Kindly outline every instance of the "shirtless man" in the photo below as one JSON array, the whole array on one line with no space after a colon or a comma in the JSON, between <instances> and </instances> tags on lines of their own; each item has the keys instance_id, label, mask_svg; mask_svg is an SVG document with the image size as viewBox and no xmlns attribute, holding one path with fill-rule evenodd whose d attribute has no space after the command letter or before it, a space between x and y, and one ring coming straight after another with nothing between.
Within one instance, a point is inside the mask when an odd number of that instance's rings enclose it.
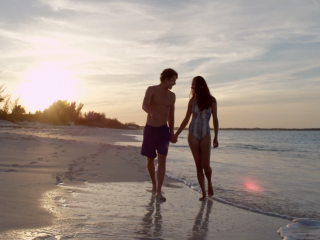
<instances>
[{"instance_id":1,"label":"shirtless man","mask_svg":"<svg viewBox=\"0 0 320 240\"><path fill-rule=\"evenodd\" d=\"M161 190L165 176L166 164L166 157L168 152L169 142L176 142L174 136L174 118L175 98L175 94L169 90L176 84L176 79L178 78L178 74L172 69L165 69L160 76L160 84L158 85L148 87L143 102L142 108L147 114L147 122L145 128L144 127L143 140L141 154L147 157L147 167L153 186L152 191L156 193L156 198L164 201L167 199L162 195ZM157 156L158 152L158 162L157 181L156 183L154 160ZM170 124L168 128L167 122Z\"/></svg>"}]
</instances>

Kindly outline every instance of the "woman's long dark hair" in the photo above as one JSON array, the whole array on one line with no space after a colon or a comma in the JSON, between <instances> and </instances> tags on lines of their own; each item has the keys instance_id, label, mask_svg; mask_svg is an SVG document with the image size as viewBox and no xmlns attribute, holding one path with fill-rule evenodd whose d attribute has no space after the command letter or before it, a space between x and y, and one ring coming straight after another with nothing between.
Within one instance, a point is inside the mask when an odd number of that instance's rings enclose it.
<instances>
[{"instance_id":1,"label":"woman's long dark hair","mask_svg":"<svg viewBox=\"0 0 320 240\"><path fill-rule=\"evenodd\" d=\"M195 99L199 108L200 112L201 111L210 107L212 103L212 102L216 102L216 99L212 96L204 78L200 76L193 77L191 91L190 96L191 94L191 99Z\"/></svg>"}]
</instances>

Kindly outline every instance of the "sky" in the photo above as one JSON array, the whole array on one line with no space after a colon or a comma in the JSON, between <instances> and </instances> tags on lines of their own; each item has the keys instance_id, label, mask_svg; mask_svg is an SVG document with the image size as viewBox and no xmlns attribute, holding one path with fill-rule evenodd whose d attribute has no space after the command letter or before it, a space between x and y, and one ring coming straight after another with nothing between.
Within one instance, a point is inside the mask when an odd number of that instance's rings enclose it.
<instances>
[{"instance_id":1,"label":"sky","mask_svg":"<svg viewBox=\"0 0 320 240\"><path fill-rule=\"evenodd\" d=\"M144 126L147 114L141 108L144 95L148 86L159 84L159 76L164 68L174 68L179 74L176 86L172 89L176 96L175 126L179 126L186 113L192 77L200 75L205 78L212 94L217 100L220 127L269 128L320 128L320 0L270 0L266 1L246 0L197 0L173 1L137 0L133 1L107 0L0 0L0 85L5 84L7 93L12 93L12 99L20 97L20 103L29 111L43 110L55 100L65 100L85 103L83 111L104 112L108 118L116 118L122 122L134 122Z\"/></svg>"}]
</instances>

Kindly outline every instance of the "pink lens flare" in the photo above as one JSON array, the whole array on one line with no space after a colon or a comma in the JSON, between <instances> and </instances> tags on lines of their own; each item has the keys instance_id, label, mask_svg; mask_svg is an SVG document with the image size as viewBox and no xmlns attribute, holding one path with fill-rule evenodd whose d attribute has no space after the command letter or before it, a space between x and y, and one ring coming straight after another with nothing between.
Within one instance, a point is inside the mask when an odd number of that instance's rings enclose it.
<instances>
[{"instance_id":1,"label":"pink lens flare","mask_svg":"<svg viewBox=\"0 0 320 240\"><path fill-rule=\"evenodd\" d=\"M250 180L248 180L244 182L244 188L251 191L260 192L262 191L261 187L257 185L257 184Z\"/></svg>"}]
</instances>

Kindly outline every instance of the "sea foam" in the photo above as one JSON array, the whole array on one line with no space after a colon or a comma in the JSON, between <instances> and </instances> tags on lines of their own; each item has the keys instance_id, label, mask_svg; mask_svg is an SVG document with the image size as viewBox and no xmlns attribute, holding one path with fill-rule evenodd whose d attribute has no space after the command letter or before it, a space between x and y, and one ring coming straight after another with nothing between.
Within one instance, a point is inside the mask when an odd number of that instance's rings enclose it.
<instances>
[{"instance_id":1,"label":"sea foam","mask_svg":"<svg viewBox=\"0 0 320 240\"><path fill-rule=\"evenodd\" d=\"M293 223L289 224L285 227L281 227L278 231L278 232L284 239L285 240L319 240L320 238L320 222L318 221L308 219L304 218L293 219Z\"/></svg>"}]
</instances>

